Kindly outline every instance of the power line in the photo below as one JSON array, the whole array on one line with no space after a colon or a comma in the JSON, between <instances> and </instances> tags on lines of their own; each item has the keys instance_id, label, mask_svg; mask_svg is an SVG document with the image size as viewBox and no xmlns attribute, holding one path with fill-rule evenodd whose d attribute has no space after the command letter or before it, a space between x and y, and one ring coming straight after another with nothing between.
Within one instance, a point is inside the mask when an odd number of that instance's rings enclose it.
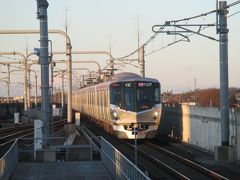
<instances>
[{"instance_id":1,"label":"power line","mask_svg":"<svg viewBox=\"0 0 240 180\"><path fill-rule=\"evenodd\" d=\"M141 47L144 46L146 46L154 39L159 35L159 31L160 33L164 28L166 26L161 26L163 27L159 27L161 28L149 38ZM138 52L139 48L136 49L136 50L129 54L125 56L118 58L113 59L116 60L121 61L121 59L125 59L133 55Z\"/></svg>"},{"instance_id":2,"label":"power line","mask_svg":"<svg viewBox=\"0 0 240 180\"><path fill-rule=\"evenodd\" d=\"M228 16L229 19L231 17L238 14L239 12L240 14L240 11L238 11Z\"/></svg>"},{"instance_id":3,"label":"power line","mask_svg":"<svg viewBox=\"0 0 240 180\"><path fill-rule=\"evenodd\" d=\"M7 56L1 55L0 54L0 58L3 58L13 60L24 60L21 58L15 58Z\"/></svg>"},{"instance_id":4,"label":"power line","mask_svg":"<svg viewBox=\"0 0 240 180\"><path fill-rule=\"evenodd\" d=\"M153 51L149 53L145 54L145 56L148 56L161 50L166 49L166 48L179 42L181 42L186 38L184 37L185 38L182 38L178 40L168 44L167 45ZM238 14L239 12L240 14L240 11L238 11L226 17L229 18L233 16ZM200 30L202 31L210 27L210 26L206 27L205 27ZM193 33L187 36L186 37L191 37L189 36L197 35ZM217 24L215 23L214 23L215 25ZM220 22L219 20L218 22Z\"/></svg>"},{"instance_id":5,"label":"power line","mask_svg":"<svg viewBox=\"0 0 240 180\"><path fill-rule=\"evenodd\" d=\"M240 0L239 0L237 1L236 1L228 5L227 8L229 8L240 3Z\"/></svg>"},{"instance_id":6,"label":"power line","mask_svg":"<svg viewBox=\"0 0 240 180\"><path fill-rule=\"evenodd\" d=\"M219 11L219 9L218 9L203 13L202 13L198 15L186 18L184 18L177 20L168 21L168 23L175 23L183 21L186 21L198 18L204 16L211 15L209 14L215 13ZM163 30L165 26L163 26L165 25L161 26L159 30L152 35L142 46L147 46L151 41L157 37L159 33ZM179 40L169 44L168 45L161 48L145 55L146 56L158 51L166 48L178 42L182 41L186 38L183 38ZM114 60L118 60L127 58L133 55L138 52L139 48L137 49L131 53L130 53L125 56L119 58L115 58ZM227 8L229 8L240 3L240 0L238 0L228 5ZM202 27L201 31L207 28L207 27L203 28ZM185 37L189 37L195 34L191 34L188 36ZM235 13L236 14L240 12ZM229 17L231 17L230 15Z\"/></svg>"},{"instance_id":7,"label":"power line","mask_svg":"<svg viewBox=\"0 0 240 180\"><path fill-rule=\"evenodd\" d=\"M181 18L183 19L168 21L174 23L175 23L183 21L186 21L198 18L204 16L206 16L210 14L215 13L219 11L219 9L215 9L217 10L213 10L206 13L204 13L197 15L187 18ZM225 8L229 8L240 3L240 0L236 1L226 6L228 7Z\"/></svg>"}]
</instances>

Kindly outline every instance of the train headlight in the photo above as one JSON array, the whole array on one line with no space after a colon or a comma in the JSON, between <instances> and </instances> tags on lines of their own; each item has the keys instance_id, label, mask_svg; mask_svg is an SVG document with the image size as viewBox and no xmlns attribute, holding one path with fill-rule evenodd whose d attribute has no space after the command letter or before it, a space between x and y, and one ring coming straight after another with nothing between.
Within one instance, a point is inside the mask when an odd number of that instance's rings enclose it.
<instances>
[{"instance_id":1,"label":"train headlight","mask_svg":"<svg viewBox=\"0 0 240 180\"><path fill-rule=\"evenodd\" d=\"M112 114L114 119L117 120L119 119L118 113L114 111Z\"/></svg>"},{"instance_id":2,"label":"train headlight","mask_svg":"<svg viewBox=\"0 0 240 180\"><path fill-rule=\"evenodd\" d=\"M156 119L158 115L158 114L157 110L155 113L154 111L154 119Z\"/></svg>"}]
</instances>

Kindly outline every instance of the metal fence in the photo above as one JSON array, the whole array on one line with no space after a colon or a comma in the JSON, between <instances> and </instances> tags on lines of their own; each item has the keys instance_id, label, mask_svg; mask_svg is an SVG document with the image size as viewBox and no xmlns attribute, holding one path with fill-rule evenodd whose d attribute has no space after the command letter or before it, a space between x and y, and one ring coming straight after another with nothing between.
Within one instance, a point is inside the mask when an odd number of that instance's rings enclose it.
<instances>
[{"instance_id":1,"label":"metal fence","mask_svg":"<svg viewBox=\"0 0 240 180\"><path fill-rule=\"evenodd\" d=\"M151 179L147 176L136 166L129 160L120 152L115 148L108 142L103 138L101 138L101 155L102 161L106 167L113 177L115 179L120 179L139 180L149 180Z\"/></svg>"},{"instance_id":2,"label":"metal fence","mask_svg":"<svg viewBox=\"0 0 240 180\"><path fill-rule=\"evenodd\" d=\"M15 141L8 151L7 152L0 160L0 180L2 180L9 179L16 166L18 162L18 140L15 140Z\"/></svg>"}]
</instances>

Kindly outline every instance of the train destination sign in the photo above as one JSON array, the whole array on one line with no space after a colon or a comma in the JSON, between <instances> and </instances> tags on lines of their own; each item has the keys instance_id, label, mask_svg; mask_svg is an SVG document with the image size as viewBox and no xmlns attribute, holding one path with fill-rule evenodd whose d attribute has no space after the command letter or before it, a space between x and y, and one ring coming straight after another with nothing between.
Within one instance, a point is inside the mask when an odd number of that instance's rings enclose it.
<instances>
[{"instance_id":1,"label":"train destination sign","mask_svg":"<svg viewBox=\"0 0 240 180\"><path fill-rule=\"evenodd\" d=\"M151 87L152 85L152 83L150 82L139 82L138 85L138 87Z\"/></svg>"}]
</instances>

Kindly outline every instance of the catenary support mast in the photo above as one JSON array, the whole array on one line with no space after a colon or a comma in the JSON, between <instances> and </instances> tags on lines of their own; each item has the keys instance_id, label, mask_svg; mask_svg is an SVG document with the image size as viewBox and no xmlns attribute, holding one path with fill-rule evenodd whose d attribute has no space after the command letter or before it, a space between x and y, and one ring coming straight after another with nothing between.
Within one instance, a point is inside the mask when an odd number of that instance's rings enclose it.
<instances>
[{"instance_id":1,"label":"catenary support mast","mask_svg":"<svg viewBox=\"0 0 240 180\"><path fill-rule=\"evenodd\" d=\"M37 13L37 17L40 21L40 54L41 74L41 85L42 85L41 89L42 93L41 116L43 123L43 142L44 146L49 144L49 140L48 139L50 136L50 125L51 113L50 102L49 81L49 67L48 46L48 28L47 9L49 4L48 4L47 0L37 0L37 4L38 8Z\"/></svg>"}]
</instances>

